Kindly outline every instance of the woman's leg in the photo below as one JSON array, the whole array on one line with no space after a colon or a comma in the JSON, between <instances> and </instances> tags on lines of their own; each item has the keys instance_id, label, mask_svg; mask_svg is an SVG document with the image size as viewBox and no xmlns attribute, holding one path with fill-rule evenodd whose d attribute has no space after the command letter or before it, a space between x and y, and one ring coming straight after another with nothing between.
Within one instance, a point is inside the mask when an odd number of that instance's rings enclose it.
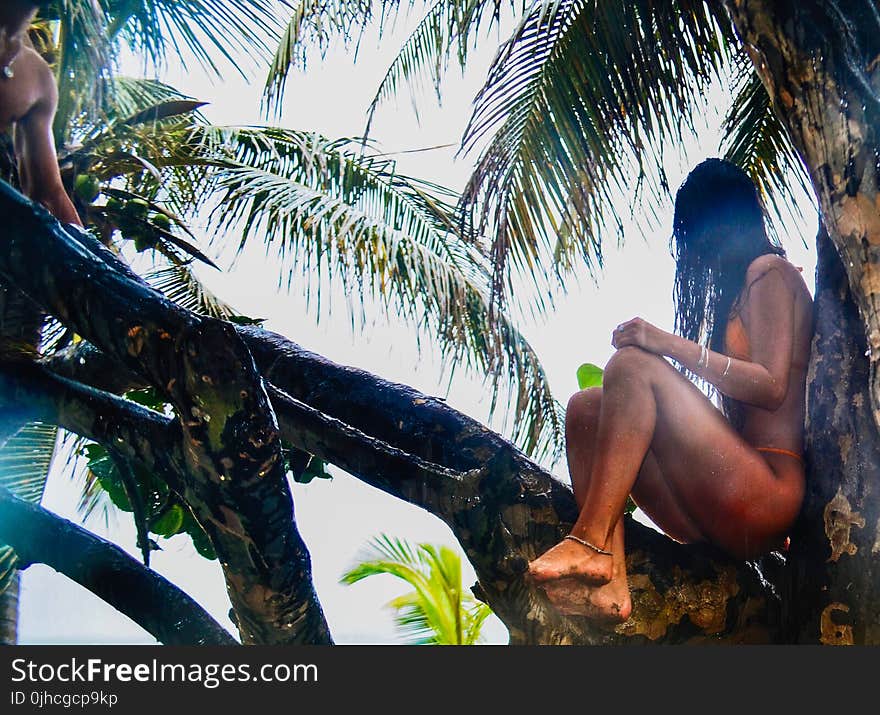
<instances>
[{"instance_id":1,"label":"woman's leg","mask_svg":"<svg viewBox=\"0 0 880 715\"><path fill-rule=\"evenodd\" d=\"M557 580L547 583L545 590L548 597L561 612L572 615L583 615L606 618L609 612L617 614L612 620L625 620L629 615L631 608L624 559L624 529L622 520L618 520L612 539L612 575L607 584L586 592L581 581L573 582L558 574ZM569 401L566 411L566 453L574 496L578 507L582 510L589 485L596 445L603 390L598 387L578 392ZM539 572L537 580L546 580Z\"/></svg>"},{"instance_id":2,"label":"woman's leg","mask_svg":"<svg viewBox=\"0 0 880 715\"><path fill-rule=\"evenodd\" d=\"M618 525L629 492L663 531L682 541L709 539L732 553L744 555L767 549L796 515L803 486L798 475L778 479L759 454L745 443L708 399L665 360L637 348L623 348L614 355L606 368L594 448L570 450L572 464L589 463L589 480L585 480L583 466L573 466L572 480L583 495L583 509L571 533L605 550L622 551L622 530ZM593 587L619 580L615 570L622 560L603 555L567 539L530 564L531 576L546 587L550 582L573 578Z\"/></svg>"},{"instance_id":3,"label":"woman's leg","mask_svg":"<svg viewBox=\"0 0 880 715\"><path fill-rule=\"evenodd\" d=\"M576 548L572 549L572 559L561 563L556 562L556 568L563 571L541 571L541 559L532 563L532 573L536 580L544 583L546 594L562 613L621 621L628 617L631 607L625 567L623 519L618 519L612 537L611 577L607 584L588 590L584 589L582 580L565 578L570 568L577 574L577 563L583 550ZM583 509L590 482L597 440L604 389L597 387L577 392L569 401L566 411L566 452L574 496L579 509ZM651 503L668 505L665 511L674 512L675 499L660 476L656 460L649 450L642 464L638 480ZM694 536L694 527L688 521L667 519L668 535L683 541Z\"/></svg>"}]
</instances>

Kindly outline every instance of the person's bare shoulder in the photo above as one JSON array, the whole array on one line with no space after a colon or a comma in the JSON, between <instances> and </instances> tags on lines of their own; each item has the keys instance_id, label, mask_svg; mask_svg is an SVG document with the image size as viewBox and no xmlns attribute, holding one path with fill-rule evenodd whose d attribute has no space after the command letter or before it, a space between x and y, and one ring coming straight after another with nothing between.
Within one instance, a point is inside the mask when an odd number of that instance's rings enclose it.
<instances>
[{"instance_id":1,"label":"person's bare shoulder","mask_svg":"<svg viewBox=\"0 0 880 715\"><path fill-rule=\"evenodd\" d=\"M54 74L48 63L33 49L29 47L24 47L15 62L16 77L26 82L30 90L32 111L53 113L57 103L58 94Z\"/></svg>"},{"instance_id":2,"label":"person's bare shoulder","mask_svg":"<svg viewBox=\"0 0 880 715\"><path fill-rule=\"evenodd\" d=\"M792 264L785 258L776 254L770 253L756 257L749 266L747 273L750 274L754 273L759 275L771 269L776 268L784 271L789 268L793 268Z\"/></svg>"},{"instance_id":3,"label":"person's bare shoulder","mask_svg":"<svg viewBox=\"0 0 880 715\"><path fill-rule=\"evenodd\" d=\"M746 285L750 286L756 281L766 276L776 273L784 280L788 282L794 279L802 280L800 272L797 268L784 257L772 253L762 255L753 260L749 266L746 273Z\"/></svg>"},{"instance_id":4,"label":"person's bare shoulder","mask_svg":"<svg viewBox=\"0 0 880 715\"><path fill-rule=\"evenodd\" d=\"M747 270L746 277L746 285L750 288L759 281L774 278L781 281L789 287L798 304L806 306L812 302L812 297L801 270L784 257L774 254L765 254L752 261Z\"/></svg>"}]
</instances>

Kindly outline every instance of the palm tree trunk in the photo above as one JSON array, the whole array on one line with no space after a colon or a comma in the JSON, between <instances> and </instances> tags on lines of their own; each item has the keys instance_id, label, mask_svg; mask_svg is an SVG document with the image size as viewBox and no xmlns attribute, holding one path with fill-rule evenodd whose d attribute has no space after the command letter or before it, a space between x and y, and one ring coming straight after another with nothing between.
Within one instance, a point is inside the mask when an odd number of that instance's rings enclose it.
<instances>
[{"instance_id":1,"label":"palm tree trunk","mask_svg":"<svg viewBox=\"0 0 880 715\"><path fill-rule=\"evenodd\" d=\"M787 596L789 640L835 644L880 644L880 617L877 604L880 543L880 496L876 489L880 451L876 425L880 423L880 147L880 62L880 14L871 0L726 0L726 5L784 124L807 167L819 202L821 223L816 304L817 327L810 366L808 401L808 484L800 533L793 535L791 581Z\"/></svg>"},{"instance_id":2,"label":"palm tree trunk","mask_svg":"<svg viewBox=\"0 0 880 715\"><path fill-rule=\"evenodd\" d=\"M875 530L880 514L880 499L871 485L880 481L880 438L870 409L869 384L870 369L860 314L851 296L844 267L826 231L820 230L818 239L816 327L809 373L807 435L808 481L802 515L793 535L784 596L786 641L813 644L876 644L880 642L878 578L876 568L877 543Z\"/></svg>"}]
</instances>

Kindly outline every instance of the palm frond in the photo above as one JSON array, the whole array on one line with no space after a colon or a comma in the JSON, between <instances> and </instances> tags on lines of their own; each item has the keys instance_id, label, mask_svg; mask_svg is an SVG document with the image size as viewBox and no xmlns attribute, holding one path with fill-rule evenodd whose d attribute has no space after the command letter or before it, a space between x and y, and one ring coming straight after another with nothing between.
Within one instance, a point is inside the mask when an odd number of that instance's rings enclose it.
<instances>
[{"instance_id":1,"label":"palm frond","mask_svg":"<svg viewBox=\"0 0 880 715\"><path fill-rule=\"evenodd\" d=\"M39 503L42 497L46 479L54 453L58 430L56 426L40 423L29 423L24 426L0 448L0 486L9 490L17 496L33 503Z\"/></svg>"},{"instance_id":2,"label":"palm frond","mask_svg":"<svg viewBox=\"0 0 880 715\"><path fill-rule=\"evenodd\" d=\"M502 7L508 4L514 12L524 12L527 2L513 0L436 0L410 35L388 69L368 110L367 135L374 115L379 105L397 96L405 85L410 89L414 108L418 114L416 99L426 80L430 83L439 99L441 81L449 64L453 58L463 70L472 48L476 46L480 29L488 30L499 23Z\"/></svg>"},{"instance_id":3,"label":"palm frond","mask_svg":"<svg viewBox=\"0 0 880 715\"><path fill-rule=\"evenodd\" d=\"M68 159L74 156L88 151L90 147L112 137L115 129L125 120L149 108L168 102L192 99L166 84L156 80L133 78L116 75L106 80L100 104L94 111L81 113L68 123L66 129L67 147L61 147L61 159Z\"/></svg>"},{"instance_id":4,"label":"palm frond","mask_svg":"<svg viewBox=\"0 0 880 715\"><path fill-rule=\"evenodd\" d=\"M115 75L109 80L107 101L104 107L104 124L114 125L128 117L133 116L149 107L172 101L194 99L171 86L158 80L146 78L130 77L119 75Z\"/></svg>"},{"instance_id":5,"label":"palm frond","mask_svg":"<svg viewBox=\"0 0 880 715\"><path fill-rule=\"evenodd\" d=\"M766 207L774 219L783 223L790 218L800 218L794 187L810 196L811 190L808 175L786 129L775 113L768 93L751 62L742 61L739 66L736 95L724 121L722 143L725 158L741 167L753 180Z\"/></svg>"},{"instance_id":6,"label":"palm frond","mask_svg":"<svg viewBox=\"0 0 880 715\"><path fill-rule=\"evenodd\" d=\"M25 425L0 448L0 487L7 489L18 497L37 504L41 501L52 460L54 455L58 430L56 426L40 423L30 423ZM9 547L0 545L0 595L8 587L15 575L18 563L14 553Z\"/></svg>"},{"instance_id":7,"label":"palm frond","mask_svg":"<svg viewBox=\"0 0 880 715\"><path fill-rule=\"evenodd\" d=\"M290 8L290 15L271 62L263 94L264 107L269 111L280 111L288 78L292 69L305 67L309 53L316 49L322 56L334 38L340 38L347 43L360 33L374 17L374 3L370 0L292 0L283 4ZM389 1L388 5L397 5Z\"/></svg>"},{"instance_id":8,"label":"palm frond","mask_svg":"<svg viewBox=\"0 0 880 715\"><path fill-rule=\"evenodd\" d=\"M19 561L14 550L10 546L0 545L0 595L4 594L7 588L12 584L17 572L19 568Z\"/></svg>"},{"instance_id":9,"label":"palm frond","mask_svg":"<svg viewBox=\"0 0 880 715\"><path fill-rule=\"evenodd\" d=\"M311 53L316 52L322 57L335 39L349 45L358 42L367 26L378 17L380 38L389 27L393 27L401 12L409 16L417 7L426 9L425 13L389 68L370 107L370 119L379 104L395 95L403 84L416 88L428 76L439 93L439 80L453 57L463 69L471 48L476 45L479 31L497 25L503 6L508 5L516 12L523 12L528 4L525 0L435 0L428 2L385 0L375 3L370 0L298 0L292 2L290 18L270 68L264 91L264 107L269 111L279 111L290 71L295 68L304 69Z\"/></svg>"},{"instance_id":10,"label":"palm frond","mask_svg":"<svg viewBox=\"0 0 880 715\"><path fill-rule=\"evenodd\" d=\"M115 48L106 39L107 17L105 3L100 3L95 0L55 0L47 10L41 11L41 17L57 23L56 44L52 52L59 99L58 106L54 120L54 132L56 145L63 148L68 142L74 120L84 114L92 114L102 103L108 79L108 72L115 63L116 55Z\"/></svg>"},{"instance_id":11,"label":"palm frond","mask_svg":"<svg viewBox=\"0 0 880 715\"><path fill-rule=\"evenodd\" d=\"M108 186L112 183L119 188L157 202L174 214L193 216L209 197L213 189L210 176L219 164L229 159L228 155L203 145L204 119L198 111L200 103L178 93L168 93L162 85L130 85L117 95L120 101L108 112L109 122L95 125L93 130L84 127L79 146L65 158L76 173L88 173Z\"/></svg>"},{"instance_id":12,"label":"palm frond","mask_svg":"<svg viewBox=\"0 0 880 715\"><path fill-rule=\"evenodd\" d=\"M226 319L241 314L208 290L194 273L189 265L184 265L173 265L156 269L150 272L146 277L153 287L165 294L168 298L182 307L195 313L220 319Z\"/></svg>"},{"instance_id":13,"label":"palm frond","mask_svg":"<svg viewBox=\"0 0 880 715\"><path fill-rule=\"evenodd\" d=\"M473 600L462 594L462 578L461 561L458 555L448 547L429 544L412 545L406 541L383 534L370 541L361 561L341 577L341 583L351 584L373 575L388 574L400 578L412 586L415 590L391 600L387 605L395 611L395 622L407 642L420 645L473 643L478 640L480 626L485 619L480 609L473 610Z\"/></svg>"},{"instance_id":14,"label":"palm frond","mask_svg":"<svg viewBox=\"0 0 880 715\"><path fill-rule=\"evenodd\" d=\"M340 280L362 311L367 299L415 326L418 341L427 336L438 347L450 379L459 366L485 377L491 388L490 417L502 403L506 425L513 425L512 438L532 457L559 456L564 439L563 419L537 355L506 313L490 310L490 266L477 245L461 236L454 206L458 196L442 187L401 175L389 159L364 153L358 140L330 140L313 133L267 128L227 128L208 126L196 112L172 115L155 122L133 125L130 119L169 106L190 108L189 100L173 97L148 106L165 88L148 86L143 94L128 93L124 107L136 110L131 116L117 110L115 124L87 140L68 159L80 171L89 173L107 186L112 182L123 187L103 190L118 202L136 198L147 202L153 210L172 214L179 228L206 207L214 206L209 223L220 235L241 230L241 248L255 236L278 249L289 285L300 270L308 298L315 297L320 311L322 286L330 277ZM91 215L110 227L131 223L122 210L109 204L90 208ZM142 225L130 227L135 238ZM162 233L163 246L173 239Z\"/></svg>"},{"instance_id":15,"label":"palm frond","mask_svg":"<svg viewBox=\"0 0 880 715\"><path fill-rule=\"evenodd\" d=\"M602 230L608 220L621 224L612 207L614 200L631 191L633 182L658 202L669 196L662 170L663 141L680 138L692 130L702 90L723 70L733 36L730 24L720 7L697 0L641 0L624 4L591 0L548 0L535 3L509 40L499 50L462 141L462 152L470 152L486 142L462 199L468 221L478 233L492 235L493 296L502 299L509 290L512 272L530 273L540 293L545 293L550 279L583 261L593 275L601 265ZM646 182L649 167L659 171L659 183Z\"/></svg>"},{"instance_id":16,"label":"palm frond","mask_svg":"<svg viewBox=\"0 0 880 715\"><path fill-rule=\"evenodd\" d=\"M107 31L110 38L119 37L135 54L154 66L162 67L169 53L175 54L185 68L192 57L203 69L218 75L221 71L216 59L221 57L229 67L241 70L241 60L249 59L259 63L269 60L271 48L277 42L281 28L277 12L279 3L271 0L190 0L186 2L175 0L105 0L111 20Z\"/></svg>"},{"instance_id":17,"label":"palm frond","mask_svg":"<svg viewBox=\"0 0 880 715\"><path fill-rule=\"evenodd\" d=\"M490 311L490 265L474 244L461 238L452 203L455 194L441 187L398 174L392 161L362 154L356 143L332 142L317 135L277 130L241 129L225 138L236 143L235 162L217 174L222 194L211 219L215 227L241 226L241 246L256 235L277 249L288 265L288 286L298 267L309 294L315 284L319 308L322 278L338 278L356 301L371 297L389 313L399 315L438 345L450 378L458 366L485 376L492 389L490 414L494 414L501 395L513 426L513 440L530 455L558 457L564 440L563 418L537 355L507 315Z\"/></svg>"},{"instance_id":18,"label":"palm frond","mask_svg":"<svg viewBox=\"0 0 880 715\"><path fill-rule=\"evenodd\" d=\"M166 142L176 134L175 130L204 122L204 118L198 110L205 104L188 96L161 82L117 77L108 83L100 113L79 118L70 131L72 146L64 153L63 160L81 170L94 164L96 156L103 154L119 155L142 142L150 146L150 139L157 137Z\"/></svg>"},{"instance_id":19,"label":"palm frond","mask_svg":"<svg viewBox=\"0 0 880 715\"><path fill-rule=\"evenodd\" d=\"M428 613L422 605L417 592L412 592L389 601L386 606L393 611L393 620L404 643L410 645L441 645L447 642L447 635L438 632L438 627L432 622Z\"/></svg>"},{"instance_id":20,"label":"palm frond","mask_svg":"<svg viewBox=\"0 0 880 715\"><path fill-rule=\"evenodd\" d=\"M463 612L465 616L463 632L463 644L470 645L480 644L483 640L482 629L485 622L493 613L491 609L487 604L478 602L474 599L468 599L465 603L470 603Z\"/></svg>"},{"instance_id":21,"label":"palm frond","mask_svg":"<svg viewBox=\"0 0 880 715\"><path fill-rule=\"evenodd\" d=\"M43 35L57 38L54 48L47 48L46 55L53 58L59 89L59 106L55 120L56 145L61 147L68 143L68 131L79 120L100 118L103 98L123 48L127 48L147 65L160 68L171 53L185 66L194 61L201 67L219 77L222 67L231 68L243 74L249 62L257 66L268 60L279 39L282 28L278 2L271 0L117 0L54 0L41 14L41 23L55 23L57 30Z\"/></svg>"}]
</instances>

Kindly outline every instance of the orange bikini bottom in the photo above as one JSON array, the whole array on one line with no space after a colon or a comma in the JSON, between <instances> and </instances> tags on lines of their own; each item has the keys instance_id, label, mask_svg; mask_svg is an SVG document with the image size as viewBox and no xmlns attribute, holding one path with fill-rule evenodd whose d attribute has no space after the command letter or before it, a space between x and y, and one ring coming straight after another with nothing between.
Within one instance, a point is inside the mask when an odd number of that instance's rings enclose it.
<instances>
[{"instance_id":1,"label":"orange bikini bottom","mask_svg":"<svg viewBox=\"0 0 880 715\"><path fill-rule=\"evenodd\" d=\"M781 454L789 456L799 460L803 465L804 461L802 456L792 451L780 448L768 447L756 447L756 451Z\"/></svg>"}]
</instances>

